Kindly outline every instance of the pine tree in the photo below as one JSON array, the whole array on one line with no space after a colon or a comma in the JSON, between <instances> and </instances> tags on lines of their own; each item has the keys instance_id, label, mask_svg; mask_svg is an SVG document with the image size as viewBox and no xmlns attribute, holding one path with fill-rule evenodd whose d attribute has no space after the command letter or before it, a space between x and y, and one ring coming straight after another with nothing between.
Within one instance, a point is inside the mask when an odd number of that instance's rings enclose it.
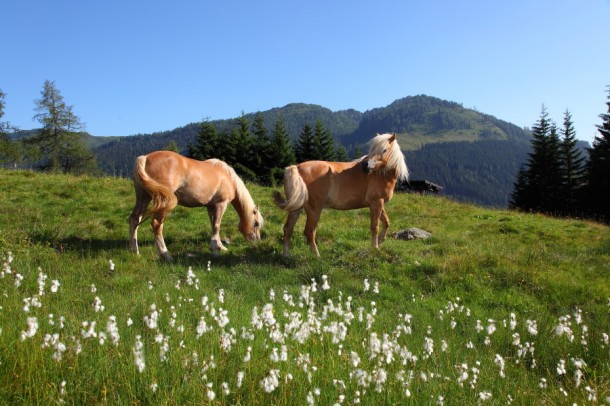
<instances>
[{"instance_id":1,"label":"pine tree","mask_svg":"<svg viewBox=\"0 0 610 406\"><path fill-rule=\"evenodd\" d=\"M204 160L220 156L225 154L219 153L220 146L221 144L214 124L206 120L207 121L202 122L200 126L198 135L195 144L189 145L189 156L195 159Z\"/></svg>"},{"instance_id":2,"label":"pine tree","mask_svg":"<svg viewBox=\"0 0 610 406\"><path fill-rule=\"evenodd\" d=\"M15 130L8 122L1 121L2 117L4 116L5 100L5 93L0 89L0 165L7 166L15 166L20 158L20 150L18 142L10 139L9 133Z\"/></svg>"},{"instance_id":3,"label":"pine tree","mask_svg":"<svg viewBox=\"0 0 610 406\"><path fill-rule=\"evenodd\" d=\"M314 132L314 143L315 153L316 159L326 161L335 161L336 157L335 146L334 140L331 135L329 130L324 128L322 122L319 120L317 120L315 125Z\"/></svg>"},{"instance_id":4,"label":"pine tree","mask_svg":"<svg viewBox=\"0 0 610 406\"><path fill-rule=\"evenodd\" d=\"M599 115L602 120L602 124L596 126L599 133L594 139L592 148L588 149L589 159L586 165L586 177L587 181L586 194L587 205L592 215L610 223L610 86L608 86L608 92L607 113Z\"/></svg>"},{"instance_id":5,"label":"pine tree","mask_svg":"<svg viewBox=\"0 0 610 406\"><path fill-rule=\"evenodd\" d=\"M296 160L291 141L283 121L280 117L276 122L273 134L272 144L273 160L276 164L275 166L282 169L293 164Z\"/></svg>"},{"instance_id":6,"label":"pine tree","mask_svg":"<svg viewBox=\"0 0 610 406\"><path fill-rule=\"evenodd\" d=\"M256 174L259 182L265 185L272 185L272 169L277 165L273 160L272 142L264 123L264 117L262 113L258 112L254 115L253 128L253 148L255 161L253 162L254 166L251 168Z\"/></svg>"},{"instance_id":7,"label":"pine tree","mask_svg":"<svg viewBox=\"0 0 610 406\"><path fill-rule=\"evenodd\" d=\"M36 100L37 113L34 118L42 124L42 128L33 136L26 139L27 143L36 147L42 159L39 165L43 170L80 173L93 171L96 165L93 154L85 143L84 134L80 132L83 127L79 119L72 111L72 106L67 106L54 82L46 80L44 84L40 99Z\"/></svg>"},{"instance_id":8,"label":"pine tree","mask_svg":"<svg viewBox=\"0 0 610 406\"><path fill-rule=\"evenodd\" d=\"M340 162L345 162L349 161L349 158L347 150L342 144L338 143L336 147L335 159Z\"/></svg>"},{"instance_id":9,"label":"pine tree","mask_svg":"<svg viewBox=\"0 0 610 406\"><path fill-rule=\"evenodd\" d=\"M567 109L564 115L563 126L561 130L562 137L560 145L561 177L562 186L561 195L563 206L562 211L564 215L571 215L576 214L581 211L578 200L579 189L583 181L583 165L584 159L576 146L577 141L571 115Z\"/></svg>"},{"instance_id":10,"label":"pine tree","mask_svg":"<svg viewBox=\"0 0 610 406\"><path fill-rule=\"evenodd\" d=\"M253 149L253 138L250 129L250 122L242 111L242 115L237 120L237 126L232 129L231 136L232 156L226 159L227 163L232 166L238 174L246 180L252 181L256 181L257 176L253 169L256 167L257 159L255 151Z\"/></svg>"},{"instance_id":11,"label":"pine tree","mask_svg":"<svg viewBox=\"0 0 610 406\"><path fill-rule=\"evenodd\" d=\"M314 135L311 126L307 123L306 123L297 141L295 149L295 155L297 162L301 162L318 159L316 153Z\"/></svg>"},{"instance_id":12,"label":"pine tree","mask_svg":"<svg viewBox=\"0 0 610 406\"><path fill-rule=\"evenodd\" d=\"M532 149L525 167L519 173L511 199L513 207L523 210L530 210L549 213L556 213L558 209L558 196L561 185L561 181L559 149L559 138L556 127L549 119L546 109L543 105L539 119L532 128Z\"/></svg>"}]
</instances>

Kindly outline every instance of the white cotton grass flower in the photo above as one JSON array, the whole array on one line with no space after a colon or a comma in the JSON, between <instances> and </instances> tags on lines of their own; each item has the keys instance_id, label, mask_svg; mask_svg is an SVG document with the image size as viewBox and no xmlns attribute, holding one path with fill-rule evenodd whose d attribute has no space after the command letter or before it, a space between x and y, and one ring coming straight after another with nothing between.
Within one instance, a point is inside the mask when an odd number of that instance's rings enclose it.
<instances>
[{"instance_id":1,"label":"white cotton grass flower","mask_svg":"<svg viewBox=\"0 0 610 406\"><path fill-rule=\"evenodd\" d=\"M111 342L114 346L118 346L120 340L120 336L116 319L116 316L112 315L110 315L106 327L106 332L107 332Z\"/></svg>"},{"instance_id":2,"label":"white cotton grass flower","mask_svg":"<svg viewBox=\"0 0 610 406\"><path fill-rule=\"evenodd\" d=\"M494 358L494 363L498 366L500 370L499 374L501 378L505 378L505 362L503 358L500 354L496 354Z\"/></svg>"},{"instance_id":3,"label":"white cotton grass flower","mask_svg":"<svg viewBox=\"0 0 610 406\"><path fill-rule=\"evenodd\" d=\"M90 287L90 292L92 293L96 293L97 291L97 289L95 285L93 284L91 284Z\"/></svg>"},{"instance_id":4,"label":"white cotton grass flower","mask_svg":"<svg viewBox=\"0 0 610 406\"><path fill-rule=\"evenodd\" d=\"M59 289L60 285L60 282L57 280L52 280L50 290L51 293L57 293Z\"/></svg>"},{"instance_id":5,"label":"white cotton grass flower","mask_svg":"<svg viewBox=\"0 0 610 406\"><path fill-rule=\"evenodd\" d=\"M322 285L322 290L328 290L330 289L330 285L328 281L328 276L326 275L322 275L323 284Z\"/></svg>"},{"instance_id":6,"label":"white cotton grass flower","mask_svg":"<svg viewBox=\"0 0 610 406\"><path fill-rule=\"evenodd\" d=\"M20 273L15 273L14 276L14 286L19 288L24 278Z\"/></svg>"},{"instance_id":7,"label":"white cotton grass flower","mask_svg":"<svg viewBox=\"0 0 610 406\"><path fill-rule=\"evenodd\" d=\"M102 303L101 299L97 296L94 299L93 305L95 313L96 312L102 312L105 310L105 306Z\"/></svg>"},{"instance_id":8,"label":"white cotton grass flower","mask_svg":"<svg viewBox=\"0 0 610 406\"><path fill-rule=\"evenodd\" d=\"M479 403L486 401L492 398L492 393L488 391L483 391L479 393L479 397L478 399Z\"/></svg>"},{"instance_id":9,"label":"white cotton grass flower","mask_svg":"<svg viewBox=\"0 0 610 406\"><path fill-rule=\"evenodd\" d=\"M364 280L364 291L366 292L370 290L370 284L368 279L366 277Z\"/></svg>"},{"instance_id":10,"label":"white cotton grass flower","mask_svg":"<svg viewBox=\"0 0 610 406\"><path fill-rule=\"evenodd\" d=\"M144 351L143 353L144 346L141 340L141 336L137 334L135 341L134 346L132 350L134 357L134 361L137 368L140 373L144 372L145 366Z\"/></svg>"},{"instance_id":11,"label":"white cotton grass flower","mask_svg":"<svg viewBox=\"0 0 610 406\"><path fill-rule=\"evenodd\" d=\"M260 386L265 392L270 393L279 387L279 383L280 373L278 369L271 369L268 373L260 382Z\"/></svg>"},{"instance_id":12,"label":"white cotton grass flower","mask_svg":"<svg viewBox=\"0 0 610 406\"><path fill-rule=\"evenodd\" d=\"M237 388L241 388L245 374L244 371L238 371L237 373L237 377L236 384Z\"/></svg>"},{"instance_id":13,"label":"white cotton grass flower","mask_svg":"<svg viewBox=\"0 0 610 406\"><path fill-rule=\"evenodd\" d=\"M153 394L158 390L158 386L157 382L154 382L154 380L152 384L151 382L150 389Z\"/></svg>"},{"instance_id":14,"label":"white cotton grass flower","mask_svg":"<svg viewBox=\"0 0 610 406\"><path fill-rule=\"evenodd\" d=\"M535 320L531 320L527 319L526 322L528 332L532 335L535 336L538 334L537 323Z\"/></svg>"}]
</instances>

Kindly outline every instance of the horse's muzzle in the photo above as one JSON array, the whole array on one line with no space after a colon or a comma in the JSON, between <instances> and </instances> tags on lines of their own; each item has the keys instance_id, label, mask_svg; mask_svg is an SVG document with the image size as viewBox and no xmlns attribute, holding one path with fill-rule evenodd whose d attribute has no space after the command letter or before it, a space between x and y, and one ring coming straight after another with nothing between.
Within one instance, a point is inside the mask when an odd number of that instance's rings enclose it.
<instances>
[{"instance_id":1,"label":"horse's muzzle","mask_svg":"<svg viewBox=\"0 0 610 406\"><path fill-rule=\"evenodd\" d=\"M360 164L360 166L362 170L365 174L369 174L371 171L368 164L368 160L363 160Z\"/></svg>"}]
</instances>

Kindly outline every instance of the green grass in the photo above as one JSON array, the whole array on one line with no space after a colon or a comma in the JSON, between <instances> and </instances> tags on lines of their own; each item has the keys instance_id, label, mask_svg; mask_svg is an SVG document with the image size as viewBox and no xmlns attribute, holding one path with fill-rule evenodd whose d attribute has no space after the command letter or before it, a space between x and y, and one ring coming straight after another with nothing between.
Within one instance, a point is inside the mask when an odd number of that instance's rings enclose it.
<instances>
[{"instance_id":1,"label":"green grass","mask_svg":"<svg viewBox=\"0 0 610 406\"><path fill-rule=\"evenodd\" d=\"M206 210L177 208L166 222L164 233L175 263L167 264L158 258L148 223L140 227L140 257L128 252L128 219L134 200L131 182L124 179L62 176L16 171L0 171L0 257L4 265L0 282L0 403L51 404L61 401L71 404L305 404L309 394L316 404L433 404L442 396L445 404L475 404L483 392L492 393L488 403L589 403L593 391L599 404L610 396L610 360L607 336L610 332L610 232L606 226L590 222L489 209L457 203L442 197L397 194L387 206L392 231L416 226L434 234L429 240L402 241L389 238L378 252L370 247L368 210L323 212L318 232L320 260L311 254L302 234L304 218L296 225L291 258L282 258L281 235L285 214L272 205L271 189L248 185L265 218L265 238L255 246L246 243L237 230L237 216L231 207L226 213L220 235L230 240L229 251L213 258L208 248L210 231ZM272 303L275 328L265 323L259 329L251 324L254 308L260 314L267 303ZM120 339L115 347L108 336L103 345L98 341L111 315L116 316ZM146 367L140 374L133 359L136 336L141 336ZM574 340L554 334L560 317L568 315ZM260 383L273 369L279 370L279 386L268 394ZM144 321L154 303L160 314L158 327L150 329ZM35 317L39 327L32 337L21 339L29 317ZM370 350L376 336L384 343L394 359ZM83 322L96 322L97 337L83 337ZM274 362L269 355L286 345L287 361ZM197 327L202 317L213 329L197 337ZM310 321L309 336L298 341L296 331ZM348 330L343 339L332 335L339 322ZM221 327L218 316L221 308L228 311L229 323ZM60 361L53 359L58 342L66 346ZM505 362L505 378L500 377L496 354ZM526 320L536 321L537 335L529 333ZM567 375L557 375L557 365L565 360ZM199 282L188 285L187 270L191 269ZM105 309L96 313L92 304L97 296ZM468 378L460 384L461 365L468 367ZM362 359L356 368L350 360L352 350ZM41 303L24 312L25 299ZM61 283L57 294L50 291L52 279ZM433 353L425 352L426 338L433 340ZM237 371L244 372L243 386L237 387ZM578 386L573 376L578 369L584 374ZM516 314L516 328L510 328L510 313ZM249 362L242 361L249 346L252 354ZM321 289L325 274L331 289ZM39 274L47 276L43 287L38 284ZM225 395L220 385L227 383L231 392ZM486 330L491 323L497 328L491 335ZM388 380L375 382L385 371ZM224 302L220 303L219 290L224 289ZM302 298L302 292L309 292L310 302ZM161 355L164 340L170 348ZM16 287L16 274L24 277ZM582 312L580 324L573 314ZM484 330L476 332L477 319ZM365 278L372 287L364 291ZM518 332L521 344L513 344ZM577 369L578 359L587 365ZM314 280L318 291L310 291Z\"/></svg>"}]
</instances>

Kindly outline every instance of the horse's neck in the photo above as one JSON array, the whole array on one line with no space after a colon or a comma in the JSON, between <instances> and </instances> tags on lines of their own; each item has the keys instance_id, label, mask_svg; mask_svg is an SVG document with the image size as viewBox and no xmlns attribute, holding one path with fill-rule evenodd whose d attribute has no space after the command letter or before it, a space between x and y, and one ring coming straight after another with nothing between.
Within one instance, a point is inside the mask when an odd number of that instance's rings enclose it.
<instances>
[{"instance_id":1,"label":"horse's neck","mask_svg":"<svg viewBox=\"0 0 610 406\"><path fill-rule=\"evenodd\" d=\"M244 200L248 198L250 196L241 196L236 193L235 197L231 202L235 210L240 218L240 220L246 220L246 215L247 215L246 211L248 206L250 205L246 204Z\"/></svg>"}]
</instances>

